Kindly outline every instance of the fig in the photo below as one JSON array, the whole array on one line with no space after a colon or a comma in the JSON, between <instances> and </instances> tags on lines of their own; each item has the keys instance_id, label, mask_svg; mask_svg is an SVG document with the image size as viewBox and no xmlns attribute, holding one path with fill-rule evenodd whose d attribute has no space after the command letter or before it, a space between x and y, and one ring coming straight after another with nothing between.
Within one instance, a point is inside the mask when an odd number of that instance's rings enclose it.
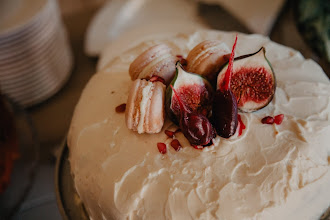
<instances>
[{"instance_id":1,"label":"fig","mask_svg":"<svg viewBox=\"0 0 330 220\"><path fill-rule=\"evenodd\" d=\"M170 86L178 102L179 108L179 125L182 132L187 139L191 145L203 146L207 146L212 143L212 139L216 137L216 133L212 125L206 116L196 111L190 111L187 107L182 101L177 92L171 84Z\"/></svg>"},{"instance_id":2,"label":"fig","mask_svg":"<svg viewBox=\"0 0 330 220\"><path fill-rule=\"evenodd\" d=\"M171 83L172 87L169 86L166 91L166 111L171 120L176 124L179 125L180 109L179 103L176 97L173 93L173 88L176 90L177 94L190 112L197 112L202 114L208 117L211 111L214 92L212 87L208 81L200 75L192 73L186 72L178 61L176 64L176 74L174 78Z\"/></svg>"},{"instance_id":3,"label":"fig","mask_svg":"<svg viewBox=\"0 0 330 220\"><path fill-rule=\"evenodd\" d=\"M228 138L235 134L238 124L238 117L237 102L236 98L231 89L231 80L233 69L233 64L235 49L237 42L237 34L235 40L232 50L229 61L228 67L225 72L223 80L216 92L214 99L212 114L213 123L217 133L220 137Z\"/></svg>"},{"instance_id":4,"label":"fig","mask_svg":"<svg viewBox=\"0 0 330 220\"><path fill-rule=\"evenodd\" d=\"M252 54L244 55L240 57L234 59L234 66L232 75L231 80L231 89L237 100L238 105L238 109L243 112L251 112L256 111L268 105L272 99L274 95L276 86L276 81L273 69L265 54L265 48L263 47L256 52ZM225 82L225 74L228 68L228 65L225 65L223 69L219 73L217 81L217 88L221 87Z\"/></svg>"}]
</instances>

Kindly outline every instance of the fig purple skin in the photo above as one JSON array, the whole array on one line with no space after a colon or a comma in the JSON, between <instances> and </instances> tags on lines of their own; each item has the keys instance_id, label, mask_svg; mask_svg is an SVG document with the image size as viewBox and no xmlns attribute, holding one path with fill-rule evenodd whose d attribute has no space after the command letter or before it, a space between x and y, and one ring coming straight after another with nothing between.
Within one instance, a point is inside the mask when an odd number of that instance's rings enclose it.
<instances>
[{"instance_id":1,"label":"fig purple skin","mask_svg":"<svg viewBox=\"0 0 330 220\"><path fill-rule=\"evenodd\" d=\"M235 134L238 124L238 113L237 102L236 98L231 89L231 80L233 69L233 63L237 41L237 34L233 45L232 50L229 61L228 66L224 74L224 78L221 84L218 84L219 88L216 92L214 100L212 113L213 115L213 122L218 135L225 138L228 138Z\"/></svg>"},{"instance_id":2,"label":"fig purple skin","mask_svg":"<svg viewBox=\"0 0 330 220\"><path fill-rule=\"evenodd\" d=\"M180 122L180 127L184 135L192 145L199 145L204 146L209 144L216 135L215 131L212 125L208 119L208 118L203 115L195 112L191 113L188 112L183 114L183 118L182 116Z\"/></svg>"},{"instance_id":3,"label":"fig purple skin","mask_svg":"<svg viewBox=\"0 0 330 220\"><path fill-rule=\"evenodd\" d=\"M225 138L228 138L235 134L238 124L238 119L237 115L238 115L237 101L235 97L235 96L231 90L227 90L221 91L222 90L217 90L215 95L213 109L213 120L212 120L215 128L218 135Z\"/></svg>"}]
</instances>

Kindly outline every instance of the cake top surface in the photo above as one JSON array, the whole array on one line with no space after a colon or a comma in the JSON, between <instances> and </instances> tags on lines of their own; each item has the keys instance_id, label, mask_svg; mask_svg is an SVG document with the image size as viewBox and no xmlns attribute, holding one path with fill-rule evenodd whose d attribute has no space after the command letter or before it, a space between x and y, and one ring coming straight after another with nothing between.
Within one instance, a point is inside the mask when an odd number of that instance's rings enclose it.
<instances>
[{"instance_id":1,"label":"cake top surface","mask_svg":"<svg viewBox=\"0 0 330 220\"><path fill-rule=\"evenodd\" d=\"M313 61L304 59L300 53L292 49L279 45L260 35L249 35L239 34L236 52L236 56L247 54L257 51L263 45L266 49L266 55L273 66L277 81L277 89L273 100L267 107L253 113L240 113L246 128L241 136L229 139L216 137L213 145L200 150L193 149L183 135L178 132L177 137L183 147L178 153L171 147L163 130L175 130L176 126L167 119L162 131L157 134L139 134L127 129L124 114L115 113L116 106L126 102L130 86L132 82L128 74L129 65L139 54L152 45L164 43L173 48L174 53L186 57L189 51L201 41L216 39L221 40L229 46L233 45L235 33L214 31L202 31L191 34L179 34L170 39L152 40L138 45L115 58L104 68L92 77L85 89L75 110L68 137L68 143L70 150L70 161L76 188L92 219L110 218L121 219L278 219L317 219L329 205L330 167L329 163L330 149L329 141L330 127L330 85L328 79L320 67ZM264 116L284 114L285 119L281 125L266 125L259 122ZM167 144L167 155L160 154L156 146L159 141Z\"/></svg>"}]
</instances>

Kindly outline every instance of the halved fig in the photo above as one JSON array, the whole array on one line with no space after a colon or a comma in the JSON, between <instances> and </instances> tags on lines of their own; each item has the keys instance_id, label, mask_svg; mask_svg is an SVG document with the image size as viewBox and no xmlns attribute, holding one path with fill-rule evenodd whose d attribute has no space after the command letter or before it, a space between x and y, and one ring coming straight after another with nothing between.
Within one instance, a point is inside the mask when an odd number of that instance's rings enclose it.
<instances>
[{"instance_id":1,"label":"halved fig","mask_svg":"<svg viewBox=\"0 0 330 220\"><path fill-rule=\"evenodd\" d=\"M254 53L235 58L234 62L234 66L231 79L231 88L237 100L239 110L243 112L252 112L260 109L268 105L272 99L275 92L276 85L276 81L273 69L270 63L265 55L265 49L263 46L261 49ZM220 72L218 76L217 83L217 87L220 88L224 81L226 71L228 67L228 63Z\"/></svg>"},{"instance_id":2,"label":"halved fig","mask_svg":"<svg viewBox=\"0 0 330 220\"><path fill-rule=\"evenodd\" d=\"M187 108L188 111L201 113L207 117L210 116L210 112L212 108L212 104L213 96L214 92L212 87L206 79L199 75L192 73L186 72L178 61L176 64L176 74L171 84L176 91L178 95ZM179 124L180 110L180 106L178 101L176 97L173 93L171 86L169 86L166 91L166 111L170 118L174 123Z\"/></svg>"}]
</instances>

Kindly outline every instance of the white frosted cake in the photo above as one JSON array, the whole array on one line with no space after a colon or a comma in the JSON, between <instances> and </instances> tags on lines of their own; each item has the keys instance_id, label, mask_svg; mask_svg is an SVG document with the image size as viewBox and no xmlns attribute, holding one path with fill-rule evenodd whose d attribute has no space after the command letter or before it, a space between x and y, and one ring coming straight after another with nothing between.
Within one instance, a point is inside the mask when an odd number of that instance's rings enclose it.
<instances>
[{"instance_id":1,"label":"white frosted cake","mask_svg":"<svg viewBox=\"0 0 330 220\"><path fill-rule=\"evenodd\" d=\"M106 67L92 77L83 92L75 110L68 137L71 169L76 189L91 219L212 219L319 219L322 214L330 205L330 85L329 80L320 67L313 61L304 59L299 52L273 42L264 36L238 34L236 56L253 53L263 46L266 50L266 55L273 67L276 76L277 86L273 100L264 109L251 113L239 113L246 127L241 136L227 139L216 136L212 145L199 150L192 147L181 132L176 135L182 146L181 150L177 152L170 145L170 140L163 131L178 128L167 118L161 132L156 134L140 134L128 129L125 123L125 114L116 112L114 108L126 102L132 81L128 73L130 64L142 52L151 46L162 42L172 47L175 54L186 57L191 49L202 41L217 39L227 44L229 48L233 45L236 33L213 31L202 31L191 34L180 34L168 40L154 40L143 43L129 50L110 61ZM283 124L263 124L260 120L266 116L284 114ZM167 144L167 154L161 154L157 148L158 141Z\"/></svg>"}]
</instances>

